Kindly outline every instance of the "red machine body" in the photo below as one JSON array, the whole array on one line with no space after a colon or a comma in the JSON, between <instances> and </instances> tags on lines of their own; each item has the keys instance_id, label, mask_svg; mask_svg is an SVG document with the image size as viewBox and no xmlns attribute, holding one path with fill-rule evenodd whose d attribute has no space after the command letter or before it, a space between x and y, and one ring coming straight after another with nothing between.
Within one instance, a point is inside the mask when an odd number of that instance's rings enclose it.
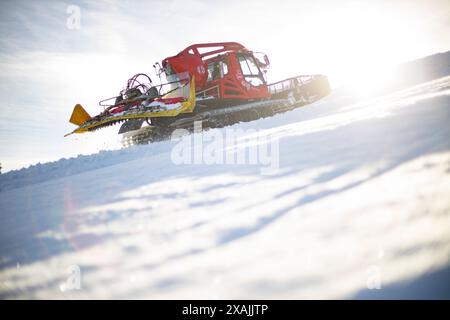
<instances>
[{"instance_id":1,"label":"red machine body","mask_svg":"<svg viewBox=\"0 0 450 320\"><path fill-rule=\"evenodd\" d=\"M241 44L234 42L223 42L219 43L194 44L188 47L176 55L165 59L161 62L167 76L188 72L191 77L195 75L196 89L196 93L198 97L210 97L222 100L228 99L246 101L265 99L271 96L269 92L265 77L264 70L269 64L267 57L264 54L264 59L259 59L255 57L254 53L248 50Z\"/></svg>"}]
</instances>

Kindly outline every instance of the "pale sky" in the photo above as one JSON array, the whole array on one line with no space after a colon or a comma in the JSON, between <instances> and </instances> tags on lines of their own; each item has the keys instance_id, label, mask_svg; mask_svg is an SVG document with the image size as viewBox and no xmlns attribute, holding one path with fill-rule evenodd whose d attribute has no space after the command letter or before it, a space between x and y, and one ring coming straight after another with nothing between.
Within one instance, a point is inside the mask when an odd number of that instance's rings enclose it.
<instances>
[{"instance_id":1,"label":"pale sky","mask_svg":"<svg viewBox=\"0 0 450 320\"><path fill-rule=\"evenodd\" d=\"M75 128L68 121L74 104L80 103L93 115L103 110L97 105L99 100L116 95L131 75L138 72L153 73L153 63L176 53L193 43L233 41L239 42L251 50L266 52L272 63L267 76L270 82L300 74L323 73L329 75L332 86L336 87L354 79L356 75L368 75L384 67L450 49L450 2L445 0L311 1L263 1L259 0L249 1L187 1L15 1L2 1L0 15L0 92L3 100L0 106L0 160L3 172L32 164L118 147L118 126L88 134L62 137ZM71 19L74 6L80 10L80 27L75 29Z\"/></svg>"}]
</instances>

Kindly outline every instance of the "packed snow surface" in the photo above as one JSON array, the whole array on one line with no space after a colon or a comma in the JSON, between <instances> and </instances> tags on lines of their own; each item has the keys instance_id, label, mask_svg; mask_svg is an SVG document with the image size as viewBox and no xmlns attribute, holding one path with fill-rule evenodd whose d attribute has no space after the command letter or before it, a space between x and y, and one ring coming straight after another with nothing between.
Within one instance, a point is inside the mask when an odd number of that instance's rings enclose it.
<instances>
[{"instance_id":1,"label":"packed snow surface","mask_svg":"<svg viewBox=\"0 0 450 320\"><path fill-rule=\"evenodd\" d=\"M253 147L270 149L277 158L276 169L260 162L236 164L205 163L181 164L174 161L174 151L181 141L169 141L58 161L0 175L0 298L110 298L191 299L268 298L272 299L325 298L450 298L450 77L442 77L396 91L360 99L344 90L338 90L320 101L297 110L256 121L208 131L209 137L224 137L229 130L241 130L239 143L232 148L223 145L222 152L229 155ZM190 141L201 138L201 134L193 134Z\"/></svg>"}]
</instances>

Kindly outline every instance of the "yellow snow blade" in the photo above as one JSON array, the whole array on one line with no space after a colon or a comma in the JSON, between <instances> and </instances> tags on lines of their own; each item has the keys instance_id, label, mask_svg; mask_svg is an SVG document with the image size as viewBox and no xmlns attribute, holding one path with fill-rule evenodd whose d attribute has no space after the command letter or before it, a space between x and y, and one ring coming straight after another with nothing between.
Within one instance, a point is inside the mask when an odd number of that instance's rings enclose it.
<instances>
[{"instance_id":1,"label":"yellow snow blade","mask_svg":"<svg viewBox=\"0 0 450 320\"><path fill-rule=\"evenodd\" d=\"M79 104L77 104L74 108L71 116L69 122L79 126L86 122L86 121L91 119L90 115L86 112L84 108Z\"/></svg>"},{"instance_id":2,"label":"yellow snow blade","mask_svg":"<svg viewBox=\"0 0 450 320\"><path fill-rule=\"evenodd\" d=\"M181 103L181 107L177 109L161 111L150 111L143 113L123 115L121 116L114 116L94 123L83 125L87 120L92 119L83 108L78 104L75 107L71 117L70 122L80 126L72 132L65 135L66 136L75 133L84 133L108 123L115 122L119 120L125 120L141 118L164 117L174 117L180 114L180 113L193 112L195 108L195 100L196 96L195 91L195 76L191 80L189 91L189 95L188 99ZM84 116L90 118L82 118L81 113L83 112ZM77 110L82 110L81 112Z\"/></svg>"},{"instance_id":3,"label":"yellow snow blade","mask_svg":"<svg viewBox=\"0 0 450 320\"><path fill-rule=\"evenodd\" d=\"M184 109L180 112L193 112L195 107L195 100L196 96L195 87L195 76L193 76L193 77L190 84L190 88L188 100L182 103L183 107L181 108Z\"/></svg>"}]
</instances>

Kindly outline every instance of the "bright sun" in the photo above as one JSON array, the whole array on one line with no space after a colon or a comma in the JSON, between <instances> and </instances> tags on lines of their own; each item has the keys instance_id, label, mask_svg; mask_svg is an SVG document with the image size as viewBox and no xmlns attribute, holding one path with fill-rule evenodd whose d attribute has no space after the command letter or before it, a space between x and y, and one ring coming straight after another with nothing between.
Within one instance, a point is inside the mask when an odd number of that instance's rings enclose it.
<instances>
[{"instance_id":1,"label":"bright sun","mask_svg":"<svg viewBox=\"0 0 450 320\"><path fill-rule=\"evenodd\" d=\"M355 83L355 90L366 90L372 86L384 81L389 77L388 70L394 65L413 58L424 44L418 38L420 27L417 23L418 18L409 13L395 11L394 7L382 2L371 4L355 4L333 7L331 11L320 12L311 16L306 24L310 26L302 36L303 42L299 42L296 59L300 56L303 64L299 68L304 69L319 70L329 76L332 86L336 87L346 83ZM305 48L304 42L313 43L312 48Z\"/></svg>"}]
</instances>

